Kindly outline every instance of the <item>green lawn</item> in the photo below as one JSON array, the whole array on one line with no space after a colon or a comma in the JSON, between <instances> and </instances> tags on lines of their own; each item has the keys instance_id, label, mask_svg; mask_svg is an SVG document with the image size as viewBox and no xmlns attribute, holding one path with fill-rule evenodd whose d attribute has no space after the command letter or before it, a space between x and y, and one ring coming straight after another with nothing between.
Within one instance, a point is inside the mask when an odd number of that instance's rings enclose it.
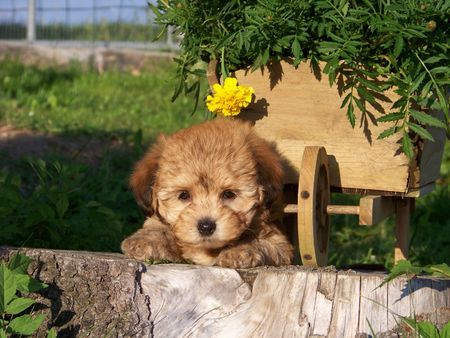
<instances>
[{"instance_id":1,"label":"green lawn","mask_svg":"<svg viewBox=\"0 0 450 338\"><path fill-rule=\"evenodd\" d=\"M93 138L106 144L94 164L84 160L82 154L67 153L51 146L43 155L29 154L19 159L0 152L0 244L106 251L118 251L121 240L141 225L144 217L138 209L127 184L127 179L134 163L160 132L170 132L204 120L204 113L191 114L194 103L192 99L181 97L173 104L171 98L175 82L173 65L162 64L158 71L137 76L111 71L100 75L92 71L83 71L76 65L63 69L26 67L16 62L6 61L0 63L0 125L5 123L45 133L47 138L56 135L73 142L82 136L82 140ZM444 178L432 194L418 200L412 222L411 261L420 264L450 262L450 219L448 209L450 202L449 174L450 162L450 150L448 146L441 172ZM333 216L330 255L330 263L338 265L361 263L391 264L394 240L393 220L388 220L379 225L367 228L357 226L357 218L349 216ZM334 195L335 203L356 203L357 199L351 196Z\"/></svg>"},{"instance_id":2,"label":"green lawn","mask_svg":"<svg viewBox=\"0 0 450 338\"><path fill-rule=\"evenodd\" d=\"M129 142L132 135L141 130L145 141L151 141L159 132L170 132L202 120L205 114L198 113L192 117L193 101L185 97L179 99L175 104L170 101L175 83L173 78L174 70L171 65L163 63L158 71L150 74L143 72L138 76L112 71L100 75L93 71L84 72L76 65L63 69L26 67L16 62L2 62L0 66L0 120L11 124L53 133L76 134L86 134L109 137L114 136Z\"/></svg>"}]
</instances>

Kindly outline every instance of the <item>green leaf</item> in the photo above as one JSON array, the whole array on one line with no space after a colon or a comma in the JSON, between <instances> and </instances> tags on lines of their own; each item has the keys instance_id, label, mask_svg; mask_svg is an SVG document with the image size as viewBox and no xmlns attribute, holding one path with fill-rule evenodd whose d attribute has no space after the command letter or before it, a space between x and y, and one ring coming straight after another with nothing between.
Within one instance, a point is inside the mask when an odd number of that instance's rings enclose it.
<instances>
[{"instance_id":1,"label":"green leaf","mask_svg":"<svg viewBox=\"0 0 450 338\"><path fill-rule=\"evenodd\" d=\"M391 136L398 132L401 129L397 126L394 126L387 129L380 133L377 139L383 139Z\"/></svg>"},{"instance_id":2,"label":"green leaf","mask_svg":"<svg viewBox=\"0 0 450 338\"><path fill-rule=\"evenodd\" d=\"M430 322L417 322L417 327L419 335L419 337L428 338L438 338L439 336L438 330L434 324Z\"/></svg>"},{"instance_id":3,"label":"green leaf","mask_svg":"<svg viewBox=\"0 0 450 338\"><path fill-rule=\"evenodd\" d=\"M417 267L412 265L410 261L406 260L400 260L391 270L390 272L384 280L380 285L379 287L402 275L415 275L422 272L424 268L420 267Z\"/></svg>"},{"instance_id":4,"label":"green leaf","mask_svg":"<svg viewBox=\"0 0 450 338\"><path fill-rule=\"evenodd\" d=\"M14 318L9 324L9 328L15 333L25 335L30 335L34 333L39 327L42 323L45 318L44 313L33 318L31 315L25 315L18 317Z\"/></svg>"},{"instance_id":5,"label":"green leaf","mask_svg":"<svg viewBox=\"0 0 450 338\"><path fill-rule=\"evenodd\" d=\"M427 72L425 71L418 76L416 78L411 88L410 87L410 92L412 93L416 91L424 79L427 74Z\"/></svg>"},{"instance_id":6,"label":"green leaf","mask_svg":"<svg viewBox=\"0 0 450 338\"><path fill-rule=\"evenodd\" d=\"M0 328L0 338L7 338L6 333L3 329L4 328Z\"/></svg>"},{"instance_id":7,"label":"green leaf","mask_svg":"<svg viewBox=\"0 0 450 338\"><path fill-rule=\"evenodd\" d=\"M443 264L431 265L430 265L424 268L424 271L431 274L435 276L447 277L450 278L450 267L445 263L441 263Z\"/></svg>"},{"instance_id":8,"label":"green leaf","mask_svg":"<svg viewBox=\"0 0 450 338\"><path fill-rule=\"evenodd\" d=\"M382 89L374 82L368 80L360 77L356 79L362 84L368 88L373 90L377 92L382 92Z\"/></svg>"},{"instance_id":9,"label":"green leaf","mask_svg":"<svg viewBox=\"0 0 450 338\"><path fill-rule=\"evenodd\" d=\"M404 113L396 112L394 113L390 113L382 116L377 119L377 122L386 122L397 121L403 119L405 115Z\"/></svg>"},{"instance_id":10,"label":"green leaf","mask_svg":"<svg viewBox=\"0 0 450 338\"><path fill-rule=\"evenodd\" d=\"M404 132L403 134L402 143L402 147L403 151L407 156L410 159L412 159L414 154L413 152L413 148L411 140L407 132Z\"/></svg>"},{"instance_id":11,"label":"green leaf","mask_svg":"<svg viewBox=\"0 0 450 338\"><path fill-rule=\"evenodd\" d=\"M435 86L438 97L440 104L440 105L444 112L446 118L448 119L448 111L449 107L448 102L446 98L442 92L439 87Z\"/></svg>"},{"instance_id":12,"label":"green leaf","mask_svg":"<svg viewBox=\"0 0 450 338\"><path fill-rule=\"evenodd\" d=\"M423 138L434 142L434 138L433 137L426 129L419 125L411 122L408 122L407 126L408 125L410 129Z\"/></svg>"},{"instance_id":13,"label":"green leaf","mask_svg":"<svg viewBox=\"0 0 450 338\"><path fill-rule=\"evenodd\" d=\"M412 109L409 110L411 116L413 117L419 122L423 124L437 127L446 128L446 127L445 123L438 119L424 112Z\"/></svg>"},{"instance_id":14,"label":"green leaf","mask_svg":"<svg viewBox=\"0 0 450 338\"><path fill-rule=\"evenodd\" d=\"M347 117L351 124L353 129L355 127L355 123L356 119L354 112L354 108L352 103L349 103L348 107L347 108Z\"/></svg>"},{"instance_id":15,"label":"green leaf","mask_svg":"<svg viewBox=\"0 0 450 338\"><path fill-rule=\"evenodd\" d=\"M32 299L26 298L15 298L17 299L13 299L7 306L5 312L9 314L14 315L19 313L23 311L36 302Z\"/></svg>"},{"instance_id":16,"label":"green leaf","mask_svg":"<svg viewBox=\"0 0 450 338\"><path fill-rule=\"evenodd\" d=\"M8 264L8 268L13 272L20 274L27 274L27 270L29 265L33 260L27 256L17 252L10 260Z\"/></svg>"},{"instance_id":17,"label":"green leaf","mask_svg":"<svg viewBox=\"0 0 450 338\"><path fill-rule=\"evenodd\" d=\"M340 107L340 108L344 108L347 104L348 102L352 97L352 93L350 93L346 95Z\"/></svg>"},{"instance_id":18,"label":"green leaf","mask_svg":"<svg viewBox=\"0 0 450 338\"><path fill-rule=\"evenodd\" d=\"M17 289L22 292L36 292L48 287L48 285L44 283L42 283L28 275L24 274L16 274L15 277L17 285Z\"/></svg>"},{"instance_id":19,"label":"green leaf","mask_svg":"<svg viewBox=\"0 0 450 338\"><path fill-rule=\"evenodd\" d=\"M17 286L13 273L6 266L3 262L0 265L0 313L5 312L8 303L12 300L15 295L17 290L16 286Z\"/></svg>"},{"instance_id":20,"label":"green leaf","mask_svg":"<svg viewBox=\"0 0 450 338\"><path fill-rule=\"evenodd\" d=\"M300 59L301 57L301 47L299 42L297 38L295 38L292 44L292 51L293 55L296 59Z\"/></svg>"},{"instance_id":21,"label":"green leaf","mask_svg":"<svg viewBox=\"0 0 450 338\"><path fill-rule=\"evenodd\" d=\"M437 67L430 70L431 73L433 74L444 73L448 73L449 71L449 67L441 66L439 67Z\"/></svg>"},{"instance_id":22,"label":"green leaf","mask_svg":"<svg viewBox=\"0 0 450 338\"><path fill-rule=\"evenodd\" d=\"M425 63L430 64L438 62L446 58L445 56L434 56L430 57L423 61Z\"/></svg>"},{"instance_id":23,"label":"green leaf","mask_svg":"<svg viewBox=\"0 0 450 338\"><path fill-rule=\"evenodd\" d=\"M268 64L266 63L269 61L270 53L269 55L270 50L269 52L269 47L267 47L263 54L261 59L262 65Z\"/></svg>"},{"instance_id":24,"label":"green leaf","mask_svg":"<svg viewBox=\"0 0 450 338\"><path fill-rule=\"evenodd\" d=\"M59 217L62 218L66 212L69 206L69 202L67 196L68 195L63 195L57 200L55 205Z\"/></svg>"},{"instance_id":25,"label":"green leaf","mask_svg":"<svg viewBox=\"0 0 450 338\"><path fill-rule=\"evenodd\" d=\"M47 336L46 338L57 338L57 332L55 328L52 328L48 331Z\"/></svg>"},{"instance_id":26,"label":"green leaf","mask_svg":"<svg viewBox=\"0 0 450 338\"><path fill-rule=\"evenodd\" d=\"M393 54L396 59L401 53L403 49L404 45L404 40L402 36L402 35L399 34L396 39L395 41L394 52Z\"/></svg>"}]
</instances>

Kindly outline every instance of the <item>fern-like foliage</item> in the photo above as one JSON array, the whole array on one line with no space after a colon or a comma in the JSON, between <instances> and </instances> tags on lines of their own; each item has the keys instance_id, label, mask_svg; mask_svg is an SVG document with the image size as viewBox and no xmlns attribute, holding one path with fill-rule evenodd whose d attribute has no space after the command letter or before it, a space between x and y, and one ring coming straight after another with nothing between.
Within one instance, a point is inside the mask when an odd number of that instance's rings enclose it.
<instances>
[{"instance_id":1,"label":"fern-like foliage","mask_svg":"<svg viewBox=\"0 0 450 338\"><path fill-rule=\"evenodd\" d=\"M153 7L158 23L175 26L182 37L181 53L177 59L179 83L174 94L174 99L181 93L201 95L200 78L205 75L205 65L212 60L220 60L222 73L250 67L254 70L273 61L291 57L295 66L308 59L315 67L321 61L325 62L324 72L328 75L330 85L343 78L345 84L342 106L345 110L349 121L354 127L358 118L364 119L369 107L377 105L377 100L384 91L393 88L400 98L392 104L392 112L379 118L378 122L390 122L395 124L380 134L378 138L384 138L400 132L403 137L402 149L409 157L413 158L413 136L417 135L423 139L433 139L426 126L448 128L448 108L447 89L450 77L448 48L450 1L446 0L242 0L219 1L179 0L172 1L161 0ZM437 117L429 112L436 109L444 112L444 117ZM359 109L363 116L354 116Z\"/></svg>"}]
</instances>

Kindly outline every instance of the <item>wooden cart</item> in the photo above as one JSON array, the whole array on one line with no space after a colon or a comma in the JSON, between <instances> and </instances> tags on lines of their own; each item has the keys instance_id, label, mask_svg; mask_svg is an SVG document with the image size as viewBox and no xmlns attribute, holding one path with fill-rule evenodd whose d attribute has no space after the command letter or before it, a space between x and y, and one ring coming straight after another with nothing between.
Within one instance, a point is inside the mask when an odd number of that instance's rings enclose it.
<instances>
[{"instance_id":1,"label":"wooden cart","mask_svg":"<svg viewBox=\"0 0 450 338\"><path fill-rule=\"evenodd\" d=\"M297 213L298 238L302 262L306 265L323 266L327 265L329 229L329 214L357 214L361 225L374 225L394 213L396 218L396 233L395 262L408 257L408 233L410 214L414 204L414 199L433 190L434 181L438 178L445 140L445 131L437 128L428 128L437 142L430 142L417 139L415 143L415 156L411 162L400 150L399 136L395 135L383 140L377 139L380 132L389 127L388 123L377 124L376 118L387 113L392 103L381 98L378 107L358 121L359 125L353 129L346 117L345 110L341 108L342 100L341 86L329 86L327 75L312 71L308 63L301 64L296 70L290 63L284 61L254 72L243 70L235 74L240 84L251 86L255 89L255 100L239 117L252 122L260 135L275 143L285 163L286 184L298 184L297 204L286 204L284 213ZM363 195L358 206L330 205L330 191ZM210 84L217 83L216 67L211 63L208 77ZM394 93L386 93L387 97L394 99Z\"/></svg>"}]
</instances>

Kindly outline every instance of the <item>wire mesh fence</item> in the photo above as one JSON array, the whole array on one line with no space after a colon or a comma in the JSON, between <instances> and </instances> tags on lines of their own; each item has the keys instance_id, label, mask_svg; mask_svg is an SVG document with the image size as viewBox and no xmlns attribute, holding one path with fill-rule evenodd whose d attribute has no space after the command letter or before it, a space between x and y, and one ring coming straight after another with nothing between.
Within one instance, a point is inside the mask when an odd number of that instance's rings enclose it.
<instances>
[{"instance_id":1,"label":"wire mesh fence","mask_svg":"<svg viewBox=\"0 0 450 338\"><path fill-rule=\"evenodd\" d=\"M161 32L162 27L154 23L154 15L148 5L146 0L0 0L0 40L28 40L34 42L46 42L66 44L83 44L118 45L163 49L177 49L177 44L173 42L172 33L163 32L159 40L154 41Z\"/></svg>"}]
</instances>

